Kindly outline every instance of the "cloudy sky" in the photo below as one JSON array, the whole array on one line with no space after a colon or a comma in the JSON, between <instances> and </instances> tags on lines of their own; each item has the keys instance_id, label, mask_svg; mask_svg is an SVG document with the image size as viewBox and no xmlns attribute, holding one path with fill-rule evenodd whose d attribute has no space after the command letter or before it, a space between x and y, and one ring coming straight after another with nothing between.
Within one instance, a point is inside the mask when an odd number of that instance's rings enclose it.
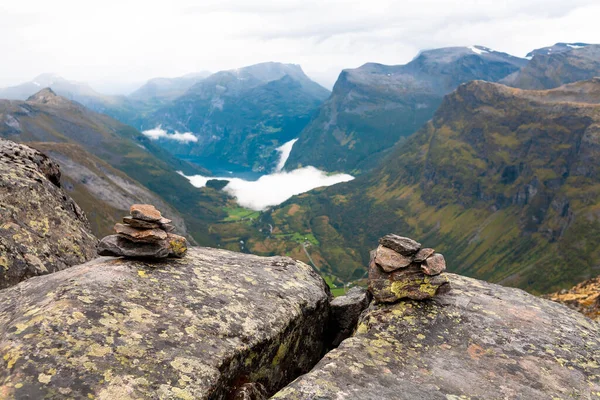
<instances>
[{"instance_id":1,"label":"cloudy sky","mask_svg":"<svg viewBox=\"0 0 600 400\"><path fill-rule=\"evenodd\" d=\"M177 76L200 70L218 71L265 61L277 61L301 64L307 74L326 86L331 86L341 69L356 67L370 61L391 64L407 63L421 49L447 46L480 44L523 57L531 49L563 41L600 42L600 30L597 19L600 14L600 2L596 0L339 0L162 0L106 0L93 2L77 0L21 0L0 2L0 87L30 80L40 73L55 72L69 79L92 82L98 87L108 88L107 83L134 84L155 76Z\"/></svg>"}]
</instances>

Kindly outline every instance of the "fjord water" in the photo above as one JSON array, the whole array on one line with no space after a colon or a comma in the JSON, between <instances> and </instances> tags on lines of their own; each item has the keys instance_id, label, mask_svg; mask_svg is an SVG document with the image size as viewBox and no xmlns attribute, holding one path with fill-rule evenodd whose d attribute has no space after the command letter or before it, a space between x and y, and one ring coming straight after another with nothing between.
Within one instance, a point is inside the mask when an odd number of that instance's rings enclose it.
<instances>
[{"instance_id":1,"label":"fjord water","mask_svg":"<svg viewBox=\"0 0 600 400\"><path fill-rule=\"evenodd\" d=\"M216 176L210 177L200 175L186 176L182 173L190 182L194 186L199 188L205 186L210 179L224 179L230 182L222 189L236 198L240 205L255 210L262 210L282 203L294 195L306 192L318 187L329 186L354 179L350 174L335 174L329 175L325 172L311 166L300 168L290 171L282 170L297 139L292 139L276 149L281 155L273 172L269 174L262 174L230 165L214 164L212 170ZM203 160L203 166L210 168Z\"/></svg>"}]
</instances>

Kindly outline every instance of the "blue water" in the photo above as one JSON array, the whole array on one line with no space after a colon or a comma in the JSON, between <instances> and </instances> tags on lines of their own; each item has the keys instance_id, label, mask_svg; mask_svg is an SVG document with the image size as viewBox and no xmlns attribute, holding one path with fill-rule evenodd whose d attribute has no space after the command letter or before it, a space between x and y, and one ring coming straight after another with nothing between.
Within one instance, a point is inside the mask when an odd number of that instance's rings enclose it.
<instances>
[{"instance_id":1,"label":"blue water","mask_svg":"<svg viewBox=\"0 0 600 400\"><path fill-rule=\"evenodd\" d=\"M210 171L214 176L223 177L223 178L227 177L238 178L250 181L256 181L262 176L267 174L267 172L259 172L253 171L249 168L235 164L225 162L212 158L192 156L177 156L178 158L198 165Z\"/></svg>"}]
</instances>

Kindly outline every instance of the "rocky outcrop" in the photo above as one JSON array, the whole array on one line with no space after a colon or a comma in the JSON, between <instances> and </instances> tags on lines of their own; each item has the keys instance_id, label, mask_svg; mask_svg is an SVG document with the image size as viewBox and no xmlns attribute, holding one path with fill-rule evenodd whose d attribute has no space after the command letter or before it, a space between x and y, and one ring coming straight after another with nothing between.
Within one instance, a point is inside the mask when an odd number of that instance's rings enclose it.
<instances>
[{"instance_id":1,"label":"rocky outcrop","mask_svg":"<svg viewBox=\"0 0 600 400\"><path fill-rule=\"evenodd\" d=\"M362 316L355 335L327 354L311 372L299 378L275 395L274 399L299 400L309 399L334 400L438 399L443 400L464 398L507 399L594 398L600 391L600 325L559 304L530 295L518 289L508 288L448 273L452 290L425 301L407 300L391 305L372 305Z\"/></svg>"},{"instance_id":2,"label":"rocky outcrop","mask_svg":"<svg viewBox=\"0 0 600 400\"><path fill-rule=\"evenodd\" d=\"M0 139L0 289L9 287L33 276L51 273L89 260L95 256L96 239L91 233L87 219L82 210L60 189L60 171L58 165L43 154L26 146Z\"/></svg>"},{"instance_id":3,"label":"rocky outcrop","mask_svg":"<svg viewBox=\"0 0 600 400\"><path fill-rule=\"evenodd\" d=\"M369 305L371 298L370 292L361 287L352 287L345 295L334 298L331 304L331 321L330 330L332 337L330 341L332 346L336 347L344 340L353 334L358 322L360 315Z\"/></svg>"},{"instance_id":4,"label":"rocky outcrop","mask_svg":"<svg viewBox=\"0 0 600 400\"><path fill-rule=\"evenodd\" d=\"M600 277L596 277L585 281L568 290L564 290L544 296L546 298L566 305L569 307L582 313L590 318L600 322Z\"/></svg>"},{"instance_id":5,"label":"rocky outcrop","mask_svg":"<svg viewBox=\"0 0 600 400\"><path fill-rule=\"evenodd\" d=\"M118 233L103 238L98 245L98 254L102 256L117 256L161 259L168 257L184 257L187 252L187 238L171 233L176 228L171 224L171 220L163 217L160 211L150 204L135 204L130 207L130 215L123 218L123 223L115 223L114 230Z\"/></svg>"},{"instance_id":6,"label":"rocky outcrop","mask_svg":"<svg viewBox=\"0 0 600 400\"><path fill-rule=\"evenodd\" d=\"M125 399L159 398L164 399L245 399L271 394L299 375L308 371L321 357L324 344L325 327L329 319L329 290L321 277L306 264L283 257L267 258L208 248L191 248L185 258L148 261L102 258L47 276L32 279L0 292L0 398L60 399L66 398Z\"/></svg>"},{"instance_id":7,"label":"rocky outcrop","mask_svg":"<svg viewBox=\"0 0 600 400\"><path fill-rule=\"evenodd\" d=\"M388 234L379 240L380 245L375 251L371 252L371 261L369 267L369 290L377 303L392 303L405 298L421 300L430 298L443 291L448 289L448 279L442 274L446 269L446 263L442 254L436 253L434 249L427 248L421 249L421 244L412 239L392 234Z\"/></svg>"}]
</instances>

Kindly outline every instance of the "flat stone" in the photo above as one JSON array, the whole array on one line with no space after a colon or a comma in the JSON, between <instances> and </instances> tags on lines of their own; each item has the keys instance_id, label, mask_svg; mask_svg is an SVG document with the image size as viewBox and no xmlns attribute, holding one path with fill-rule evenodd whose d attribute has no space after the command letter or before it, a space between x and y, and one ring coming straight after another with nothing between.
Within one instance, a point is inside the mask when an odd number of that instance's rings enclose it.
<instances>
[{"instance_id":1,"label":"flat stone","mask_svg":"<svg viewBox=\"0 0 600 400\"><path fill-rule=\"evenodd\" d=\"M436 253L429 257L421 264L421 268L425 274L432 276L438 275L446 270L446 264L443 254Z\"/></svg>"},{"instance_id":2,"label":"flat stone","mask_svg":"<svg viewBox=\"0 0 600 400\"><path fill-rule=\"evenodd\" d=\"M169 250L170 248L169 255L170 257L183 258L186 254L188 249L187 245L187 241L185 237L170 233L167 233L167 240L169 244Z\"/></svg>"},{"instance_id":3,"label":"flat stone","mask_svg":"<svg viewBox=\"0 0 600 400\"><path fill-rule=\"evenodd\" d=\"M375 261L384 271L389 272L396 270L400 268L404 268L408 266L412 263L413 257L400 254L393 250L384 246L380 245L376 250L375 257Z\"/></svg>"},{"instance_id":4,"label":"flat stone","mask_svg":"<svg viewBox=\"0 0 600 400\"><path fill-rule=\"evenodd\" d=\"M159 224L164 225L171 224L172 222L172 220L162 217L158 222Z\"/></svg>"},{"instance_id":5,"label":"flat stone","mask_svg":"<svg viewBox=\"0 0 600 400\"><path fill-rule=\"evenodd\" d=\"M454 290L436 296L435 301L403 301L396 304L372 306L362 314L355 335L330 352L308 373L295 380L272 398L278 400L330 399L343 400L388 400L507 399L545 400L550 399L595 399L600 391L600 325L571 309L516 289L446 273Z\"/></svg>"},{"instance_id":6,"label":"flat stone","mask_svg":"<svg viewBox=\"0 0 600 400\"><path fill-rule=\"evenodd\" d=\"M156 222L151 222L138 219L136 219L130 216L127 216L122 219L124 223L129 225L134 228L151 229L161 228L160 224Z\"/></svg>"},{"instance_id":7,"label":"flat stone","mask_svg":"<svg viewBox=\"0 0 600 400\"><path fill-rule=\"evenodd\" d=\"M448 289L448 281L445 275L428 276L424 274L419 263L413 263L407 267L389 273L385 271L375 263L373 258L369 267L369 290L377 303L393 303L403 299L409 299L422 300L434 297L441 292Z\"/></svg>"},{"instance_id":8,"label":"flat stone","mask_svg":"<svg viewBox=\"0 0 600 400\"><path fill-rule=\"evenodd\" d=\"M114 228L116 232L124 236L131 241L141 243L151 243L161 241L167 239L167 233L160 229L143 229L135 228L129 225L117 223Z\"/></svg>"},{"instance_id":9,"label":"flat stone","mask_svg":"<svg viewBox=\"0 0 600 400\"><path fill-rule=\"evenodd\" d=\"M412 256L416 254L419 250L421 248L421 244L417 242L412 239L394 234L389 234L379 239L379 244L383 246L391 249L402 255L407 256Z\"/></svg>"},{"instance_id":10,"label":"flat stone","mask_svg":"<svg viewBox=\"0 0 600 400\"><path fill-rule=\"evenodd\" d=\"M414 261L417 262L422 262L435 253L435 250L431 248L422 248L424 249L420 249L414 257Z\"/></svg>"},{"instance_id":11,"label":"flat stone","mask_svg":"<svg viewBox=\"0 0 600 400\"><path fill-rule=\"evenodd\" d=\"M287 257L261 257L218 249L193 247L184 259L140 260L101 258L57 273L23 282L17 286L0 291L0 398L5 399L202 399L233 399L242 384L258 383L241 389L248 394L270 396L300 375L309 371L322 356L324 348L324 332L328 322L330 302L327 284L310 266Z\"/></svg>"},{"instance_id":12,"label":"flat stone","mask_svg":"<svg viewBox=\"0 0 600 400\"><path fill-rule=\"evenodd\" d=\"M133 218L151 222L159 222L162 218L161 213L153 205L143 204L135 204L130 207L130 213Z\"/></svg>"},{"instance_id":13,"label":"flat stone","mask_svg":"<svg viewBox=\"0 0 600 400\"><path fill-rule=\"evenodd\" d=\"M129 240L120 235L110 235L103 238L98 245L98 254L101 256L129 257L140 258L155 258L159 259L168 257L171 249L167 240L151 243L137 243Z\"/></svg>"}]
</instances>

